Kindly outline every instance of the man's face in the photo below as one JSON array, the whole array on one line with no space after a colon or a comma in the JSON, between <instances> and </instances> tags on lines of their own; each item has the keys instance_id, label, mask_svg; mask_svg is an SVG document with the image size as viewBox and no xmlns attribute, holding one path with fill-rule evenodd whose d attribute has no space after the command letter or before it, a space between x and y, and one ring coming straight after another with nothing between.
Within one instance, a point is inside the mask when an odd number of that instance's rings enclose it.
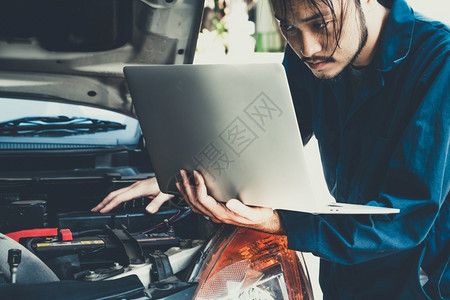
<instances>
[{"instance_id":1,"label":"man's face","mask_svg":"<svg viewBox=\"0 0 450 300\"><path fill-rule=\"evenodd\" d=\"M317 9L306 0L271 0L276 18L279 22L282 33L289 44L296 53L309 68L317 78L328 79L336 77L346 66L354 61L364 46L367 39L367 30L364 15L359 5L353 0L330 0L334 8L334 16L330 8L320 1L316 1Z\"/></svg>"}]
</instances>

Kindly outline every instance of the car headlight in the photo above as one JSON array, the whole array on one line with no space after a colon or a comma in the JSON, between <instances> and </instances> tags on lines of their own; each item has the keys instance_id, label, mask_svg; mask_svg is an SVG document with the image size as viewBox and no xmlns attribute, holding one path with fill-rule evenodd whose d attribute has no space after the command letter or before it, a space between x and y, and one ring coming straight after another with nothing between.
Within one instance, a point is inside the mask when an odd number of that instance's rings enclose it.
<instances>
[{"instance_id":1,"label":"car headlight","mask_svg":"<svg viewBox=\"0 0 450 300\"><path fill-rule=\"evenodd\" d=\"M286 236L268 234L246 228L223 226L212 239L205 249L191 277L191 280L199 283L194 299L309 299L313 299L311 286L302 255L291 250L287 249L287 240Z\"/></svg>"}]
</instances>

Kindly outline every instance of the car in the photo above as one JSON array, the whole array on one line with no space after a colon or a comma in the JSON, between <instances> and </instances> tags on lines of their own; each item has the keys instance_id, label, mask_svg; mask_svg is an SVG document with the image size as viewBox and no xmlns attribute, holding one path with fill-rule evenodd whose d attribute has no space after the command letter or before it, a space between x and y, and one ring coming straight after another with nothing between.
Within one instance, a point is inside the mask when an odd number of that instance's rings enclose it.
<instances>
[{"instance_id":1,"label":"car","mask_svg":"<svg viewBox=\"0 0 450 300\"><path fill-rule=\"evenodd\" d=\"M311 284L302 254L288 249L286 236L273 235L249 229L214 223L200 215L194 214L182 200L177 198L167 203L155 214L145 213L148 198L133 199L105 215L89 211L110 192L146 178L155 176L146 147L147 143L143 138L123 74L124 65L167 64L193 64L204 4L201 0L16 0L0 1L0 299L313 299Z\"/></svg>"}]
</instances>

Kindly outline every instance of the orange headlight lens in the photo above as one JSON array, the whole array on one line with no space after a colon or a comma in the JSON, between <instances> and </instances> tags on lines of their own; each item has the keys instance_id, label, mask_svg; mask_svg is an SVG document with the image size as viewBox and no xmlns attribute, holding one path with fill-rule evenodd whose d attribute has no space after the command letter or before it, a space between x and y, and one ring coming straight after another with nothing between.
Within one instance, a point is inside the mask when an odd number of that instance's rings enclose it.
<instances>
[{"instance_id":1,"label":"orange headlight lens","mask_svg":"<svg viewBox=\"0 0 450 300\"><path fill-rule=\"evenodd\" d=\"M208 253L197 276L194 281L200 282L195 299L312 299L311 286L304 266L295 251L287 249L287 236L272 235L245 228L236 228L232 231L225 229L216 238L214 244L208 249Z\"/></svg>"}]
</instances>

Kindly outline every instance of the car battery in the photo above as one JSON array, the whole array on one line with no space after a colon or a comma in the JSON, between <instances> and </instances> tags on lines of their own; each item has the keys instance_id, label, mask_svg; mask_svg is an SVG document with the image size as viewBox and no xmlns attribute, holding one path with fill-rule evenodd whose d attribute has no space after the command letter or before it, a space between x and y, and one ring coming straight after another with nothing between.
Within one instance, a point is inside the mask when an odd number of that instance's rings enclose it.
<instances>
[{"instance_id":1,"label":"car battery","mask_svg":"<svg viewBox=\"0 0 450 300\"><path fill-rule=\"evenodd\" d=\"M50 239L35 239L31 245L34 252L42 259L75 254L82 253L86 253L103 251L107 248L115 248L114 244L110 243L106 238L97 236L91 236L89 237L76 238L70 241L61 241Z\"/></svg>"},{"instance_id":2,"label":"car battery","mask_svg":"<svg viewBox=\"0 0 450 300\"><path fill-rule=\"evenodd\" d=\"M177 213L177 210L173 209L161 211L151 215L145 212L136 212L130 213L126 212L103 214L98 213L82 212L61 213L57 215L57 228L66 228L75 231L80 231L96 229L102 229L106 226L113 228L121 228L125 226L129 232L134 232L141 231L160 223Z\"/></svg>"}]
</instances>

